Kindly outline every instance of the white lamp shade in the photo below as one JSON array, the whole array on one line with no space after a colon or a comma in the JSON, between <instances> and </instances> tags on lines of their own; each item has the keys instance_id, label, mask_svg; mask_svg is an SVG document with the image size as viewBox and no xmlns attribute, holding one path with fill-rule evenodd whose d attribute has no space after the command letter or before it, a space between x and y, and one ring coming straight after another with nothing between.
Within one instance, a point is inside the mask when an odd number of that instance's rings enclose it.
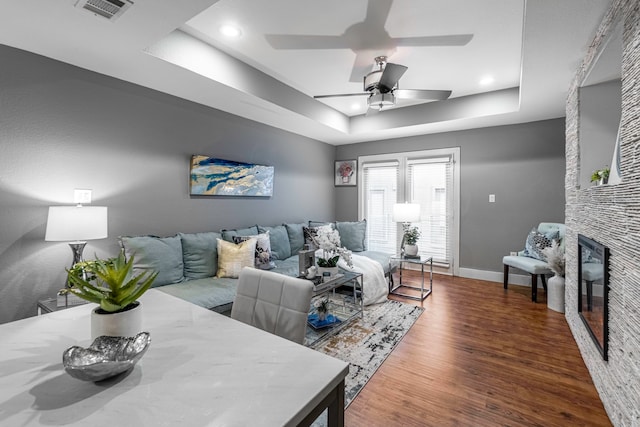
<instances>
[{"instance_id":1,"label":"white lamp shade","mask_svg":"<svg viewBox=\"0 0 640 427\"><path fill-rule=\"evenodd\" d=\"M107 207L99 206L51 206L49 209L45 237L45 241L81 241L108 238L108 220Z\"/></svg>"},{"instance_id":2,"label":"white lamp shade","mask_svg":"<svg viewBox=\"0 0 640 427\"><path fill-rule=\"evenodd\" d=\"M420 220L420 205L415 203L398 203L393 206L393 221L398 222L407 223L416 222Z\"/></svg>"}]
</instances>

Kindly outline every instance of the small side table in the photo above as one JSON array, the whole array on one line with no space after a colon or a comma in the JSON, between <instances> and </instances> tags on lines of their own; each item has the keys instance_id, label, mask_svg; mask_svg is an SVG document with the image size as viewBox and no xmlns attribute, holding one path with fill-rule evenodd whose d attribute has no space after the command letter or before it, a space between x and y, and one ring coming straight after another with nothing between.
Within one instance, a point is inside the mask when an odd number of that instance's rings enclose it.
<instances>
[{"instance_id":1,"label":"small side table","mask_svg":"<svg viewBox=\"0 0 640 427\"><path fill-rule=\"evenodd\" d=\"M38 300L37 305L37 314L40 315L57 311L67 307L57 307L57 298L46 298L48 299Z\"/></svg>"},{"instance_id":2,"label":"small side table","mask_svg":"<svg viewBox=\"0 0 640 427\"><path fill-rule=\"evenodd\" d=\"M62 310L80 305L86 304L87 302L77 297L73 296L73 299L64 299L66 297L62 297L66 303L60 305L57 298L47 298L42 300L38 300L37 305L37 315L40 315L57 311Z\"/></svg>"},{"instance_id":3,"label":"small side table","mask_svg":"<svg viewBox=\"0 0 640 427\"><path fill-rule=\"evenodd\" d=\"M432 257L409 258L398 255L396 256L392 256L389 261L389 268L391 272L392 264L397 263L399 264L399 283L395 286L393 285L392 274L389 275L389 293L407 298L423 301L425 299L432 293L433 273L433 261ZM405 263L410 264L420 265L421 269L421 285L420 287L402 283L402 271ZM429 265L429 288L425 290L425 265ZM409 294L403 291L403 289L411 289L420 291L419 295Z\"/></svg>"}]
</instances>

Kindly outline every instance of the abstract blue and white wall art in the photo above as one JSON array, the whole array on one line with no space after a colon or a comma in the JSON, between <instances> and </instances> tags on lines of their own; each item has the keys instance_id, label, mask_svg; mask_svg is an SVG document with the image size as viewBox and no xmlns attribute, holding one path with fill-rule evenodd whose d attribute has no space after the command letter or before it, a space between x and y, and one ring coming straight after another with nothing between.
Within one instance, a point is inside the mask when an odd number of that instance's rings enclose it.
<instances>
[{"instance_id":1,"label":"abstract blue and white wall art","mask_svg":"<svg viewBox=\"0 0 640 427\"><path fill-rule=\"evenodd\" d=\"M202 155L193 155L191 160L190 183L190 195L236 196L272 196L273 189L274 167L232 161L209 157Z\"/></svg>"}]
</instances>

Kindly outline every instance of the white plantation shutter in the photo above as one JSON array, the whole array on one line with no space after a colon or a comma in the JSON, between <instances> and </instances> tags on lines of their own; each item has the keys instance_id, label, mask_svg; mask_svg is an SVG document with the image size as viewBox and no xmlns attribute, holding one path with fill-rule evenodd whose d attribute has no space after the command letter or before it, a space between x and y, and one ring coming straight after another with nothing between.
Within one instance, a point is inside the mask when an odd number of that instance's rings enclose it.
<instances>
[{"instance_id":1,"label":"white plantation shutter","mask_svg":"<svg viewBox=\"0 0 640 427\"><path fill-rule=\"evenodd\" d=\"M392 211L397 199L397 191L399 164L396 160L391 162L366 163L362 164L363 172L363 186L364 190L363 217L367 219L367 249L389 253L396 253L397 229L396 223L392 222Z\"/></svg>"},{"instance_id":2,"label":"white plantation shutter","mask_svg":"<svg viewBox=\"0 0 640 427\"><path fill-rule=\"evenodd\" d=\"M420 255L432 257L435 263L448 267L452 263L451 233L453 221L453 200L451 196L453 183L453 162L451 157L407 159L407 200L412 203L418 203L421 207L421 215L420 222L412 224L419 227L421 231L421 236L417 243Z\"/></svg>"}]
</instances>

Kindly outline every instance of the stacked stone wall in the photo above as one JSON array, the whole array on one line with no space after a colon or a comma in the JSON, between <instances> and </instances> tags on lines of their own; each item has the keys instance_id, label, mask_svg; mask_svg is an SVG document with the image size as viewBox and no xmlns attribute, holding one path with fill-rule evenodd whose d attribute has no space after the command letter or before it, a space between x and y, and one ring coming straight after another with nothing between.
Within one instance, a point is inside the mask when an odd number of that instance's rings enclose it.
<instances>
[{"instance_id":1,"label":"stacked stone wall","mask_svg":"<svg viewBox=\"0 0 640 427\"><path fill-rule=\"evenodd\" d=\"M568 95L566 117L566 222L567 226L566 249L567 272L566 277L566 318L612 423L616 426L640 426L640 0L614 0L599 29L576 75ZM622 180L620 184L586 188L580 188L580 174L592 171L580 171L579 129L580 125L579 108L580 104L579 87L607 40L608 36L619 23L623 24L622 94L621 143L620 147ZM610 247L609 334L608 361L604 361L578 315L577 250L577 234L582 234ZM611 160L607 159L602 162L606 165Z\"/></svg>"}]
</instances>

